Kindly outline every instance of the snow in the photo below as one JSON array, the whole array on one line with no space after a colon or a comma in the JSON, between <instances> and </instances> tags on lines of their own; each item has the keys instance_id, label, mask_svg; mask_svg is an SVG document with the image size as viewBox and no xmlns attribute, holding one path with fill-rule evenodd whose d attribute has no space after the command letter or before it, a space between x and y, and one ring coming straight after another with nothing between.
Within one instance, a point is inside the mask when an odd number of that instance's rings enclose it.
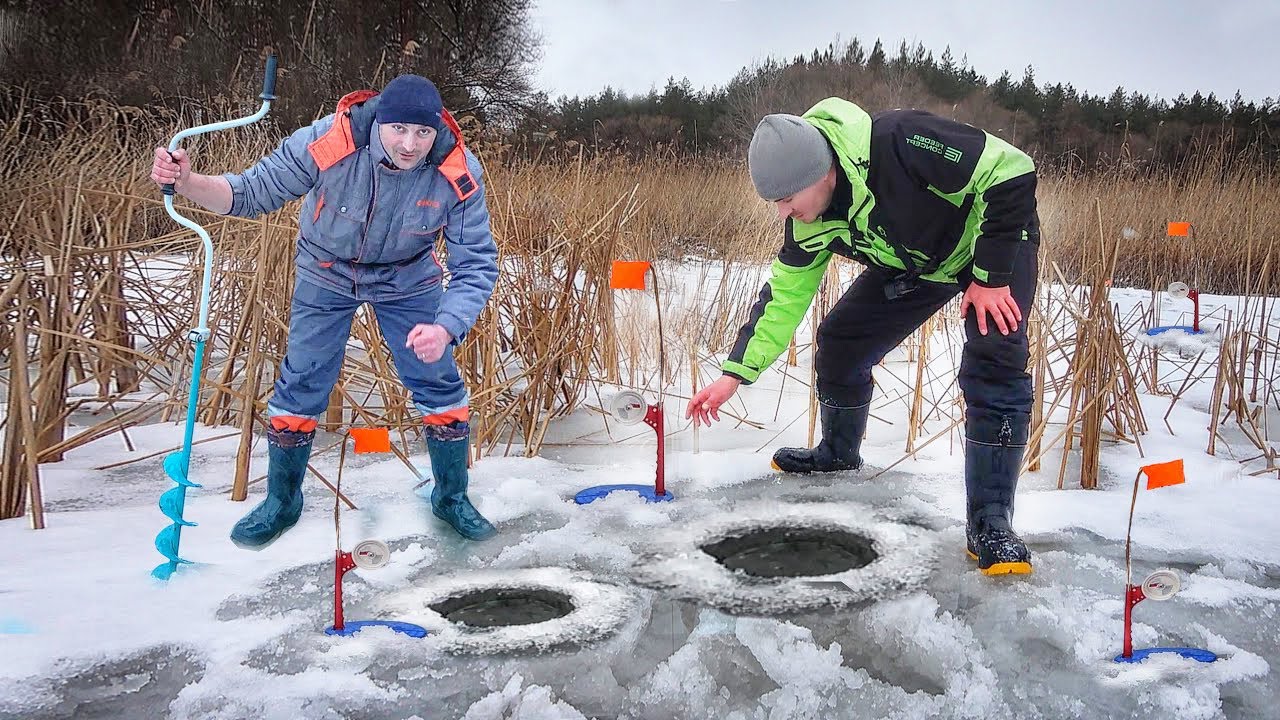
<instances>
[{"instance_id":1,"label":"snow","mask_svg":"<svg viewBox=\"0 0 1280 720\"><path fill-rule=\"evenodd\" d=\"M386 568L348 572L344 586L346 618L416 621L432 632L420 640L375 627L351 637L331 637L334 534L332 497L313 477L306 482L307 506L300 524L262 552L241 551L226 539L231 525L261 497L262 486L252 486L249 503L229 502L236 438L195 446L190 477L206 486L188 493L182 555L196 562L161 584L147 574L160 559L151 542L165 522L154 502L170 485L157 458L108 470L93 469L180 444L182 426L159 423L130 431L137 449L128 451L118 435L108 436L41 468L49 528L33 532L25 518L0 522L0 545L7 551L0 583L0 718L415 718L518 719L711 717L738 720L805 718L1274 718L1280 658L1280 483L1274 473L1251 477L1253 448L1228 422L1216 457L1206 454L1212 375L1192 385L1162 423L1170 397L1142 395L1150 429L1141 442L1104 445L1101 489L1057 489L1058 453L1021 480L1015 525L1033 550L1034 575L987 579L964 556L962 461L956 441L942 438L884 473L904 455L906 405L891 400L915 370L898 351L878 373L876 416L863 449L869 471L822 478L781 477L767 468L771 449L806 441L807 352L784 386L778 366L732 404L763 428L723 423L700 431L696 453L677 398L667 398L668 482L677 500L651 506L624 492L578 507L572 495L589 485L653 481L653 436L644 426L605 430L599 412L584 409L554 424L541 457L485 457L472 468L473 498L502 534L483 544L466 543L433 517L411 473L394 457L349 455L342 485L360 509L341 513L343 547L371 537L387 542L393 554ZM724 570L696 547L710 537L785 520L846 529L876 537L888 562L847 573L854 590L815 589L799 578L759 584ZM1139 494L1133 530L1133 580L1164 566L1178 571L1184 590L1168 602L1143 602L1134 611L1135 647L1195 645L1221 655L1208 665L1165 654L1131 666L1112 662L1121 647L1126 534L1133 479L1139 465L1177 458L1186 462L1187 483ZM546 587L578 599L574 613L545 624L480 631L452 626L428 606L456 589L489 584ZM1201 298L1208 326L1242 307L1238 298ZM928 370L947 382L955 348L938 342ZM1112 290L1123 315L1152 297L1146 290ZM1183 324L1188 308L1165 301L1160 322ZM313 459L325 477L336 477L337 453ZM265 443L256 443L251 477L265 471ZM405 448L417 468L429 467L423 446ZM1179 385L1176 349L1162 368ZM197 427L197 441L226 429ZM946 423L931 418L929 432L943 432Z\"/></svg>"}]
</instances>

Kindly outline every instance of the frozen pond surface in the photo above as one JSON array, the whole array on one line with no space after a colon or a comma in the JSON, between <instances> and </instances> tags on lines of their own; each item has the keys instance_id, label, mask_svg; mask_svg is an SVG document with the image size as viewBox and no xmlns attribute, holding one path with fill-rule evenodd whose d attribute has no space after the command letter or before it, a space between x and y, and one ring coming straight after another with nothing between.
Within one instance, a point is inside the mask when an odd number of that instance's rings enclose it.
<instances>
[{"instance_id":1,"label":"frozen pond surface","mask_svg":"<svg viewBox=\"0 0 1280 720\"><path fill-rule=\"evenodd\" d=\"M1274 479L1240 479L1143 495L1151 526L1138 534L1137 574L1168 565L1182 572L1185 591L1171 602L1142 604L1137 610L1136 645L1199 645L1223 656L1212 666L1163 655L1135 667L1110 662L1120 648L1126 491L1056 492L1030 476L1019 502L1019 525L1033 550L1037 569L1029 578L986 578L977 573L963 551L963 529L956 516L964 485L957 471L890 472L870 482L852 475L814 480L746 473L760 455L731 449L675 454L677 502L648 505L625 493L576 507L572 493L603 478L643 481L645 447L626 448L608 457L544 459L485 459L474 469L480 506L503 530L497 539L475 546L452 537L432 518L398 461L361 458L347 486L362 509L344 514L344 539L380 538L393 549L390 566L346 575L346 618L417 621L432 633L420 641L376 627L346 639L323 634L332 619L332 508L317 484L308 488L308 511L296 529L260 554L234 549L224 535L244 506L223 499L233 458L211 442L192 471L210 483L190 501L188 516L203 523L184 537L184 554L205 564L184 570L166 587L154 585L145 574L156 559L149 540L162 522L149 497L166 482L158 469L49 473L50 528L36 534L17 521L0 524L0 537L10 550L0 596L5 625L0 717L336 718L817 717L988 718L1144 717L1158 710L1180 718L1267 718L1279 686L1270 668L1280 661L1280 577L1270 511L1280 500ZM850 530L881 541L877 560L814 583L803 577L754 577L726 569L699 546L731 530L782 523ZM540 587L572 598L575 610L543 622L493 629L452 623L431 607L465 588ZM1239 518L1206 542L1176 524L1229 505ZM1247 505L1220 496L1227 487L1256 499ZM89 455L66 464L94 465L102 459Z\"/></svg>"}]
</instances>

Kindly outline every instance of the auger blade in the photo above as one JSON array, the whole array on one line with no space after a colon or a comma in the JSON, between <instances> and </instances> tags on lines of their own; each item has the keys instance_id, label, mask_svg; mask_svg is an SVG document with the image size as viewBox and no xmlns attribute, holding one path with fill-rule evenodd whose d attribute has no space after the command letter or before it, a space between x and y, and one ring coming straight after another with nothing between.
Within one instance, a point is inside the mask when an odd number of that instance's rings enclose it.
<instances>
[{"instance_id":1,"label":"auger blade","mask_svg":"<svg viewBox=\"0 0 1280 720\"><path fill-rule=\"evenodd\" d=\"M159 506L164 514L175 523L184 527L195 527L197 523L185 520L183 516L186 486L178 485L163 493L159 501Z\"/></svg>"}]
</instances>

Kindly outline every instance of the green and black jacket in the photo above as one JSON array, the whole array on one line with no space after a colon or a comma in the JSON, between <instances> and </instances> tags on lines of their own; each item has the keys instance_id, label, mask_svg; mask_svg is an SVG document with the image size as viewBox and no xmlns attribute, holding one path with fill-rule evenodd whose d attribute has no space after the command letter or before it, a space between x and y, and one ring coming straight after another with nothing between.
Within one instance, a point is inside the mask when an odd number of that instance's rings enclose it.
<instances>
[{"instance_id":1,"label":"green and black jacket","mask_svg":"<svg viewBox=\"0 0 1280 720\"><path fill-rule=\"evenodd\" d=\"M1035 167L1030 157L1010 144L979 129L921 111L895 109L872 118L857 105L835 97L820 102L802 116L826 137L838 162L837 187L830 208L812 224L786 219L783 247L722 371L751 384L783 352L808 308L833 253L894 272L907 273L926 281L952 283L968 267L979 284L996 287L1008 285L1019 243L1038 239Z\"/></svg>"}]
</instances>

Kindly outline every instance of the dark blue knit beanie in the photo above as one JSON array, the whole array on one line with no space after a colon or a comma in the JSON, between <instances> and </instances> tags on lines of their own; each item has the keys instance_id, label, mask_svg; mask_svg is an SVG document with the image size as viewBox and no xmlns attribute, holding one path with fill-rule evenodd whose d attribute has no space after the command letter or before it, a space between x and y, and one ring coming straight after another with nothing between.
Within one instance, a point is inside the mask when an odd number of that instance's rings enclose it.
<instances>
[{"instance_id":1,"label":"dark blue knit beanie","mask_svg":"<svg viewBox=\"0 0 1280 720\"><path fill-rule=\"evenodd\" d=\"M402 123L412 123L439 129L443 107L441 96L433 83L424 77L406 73L397 77L388 83L382 91L378 107L375 113L375 119L379 124Z\"/></svg>"}]
</instances>

